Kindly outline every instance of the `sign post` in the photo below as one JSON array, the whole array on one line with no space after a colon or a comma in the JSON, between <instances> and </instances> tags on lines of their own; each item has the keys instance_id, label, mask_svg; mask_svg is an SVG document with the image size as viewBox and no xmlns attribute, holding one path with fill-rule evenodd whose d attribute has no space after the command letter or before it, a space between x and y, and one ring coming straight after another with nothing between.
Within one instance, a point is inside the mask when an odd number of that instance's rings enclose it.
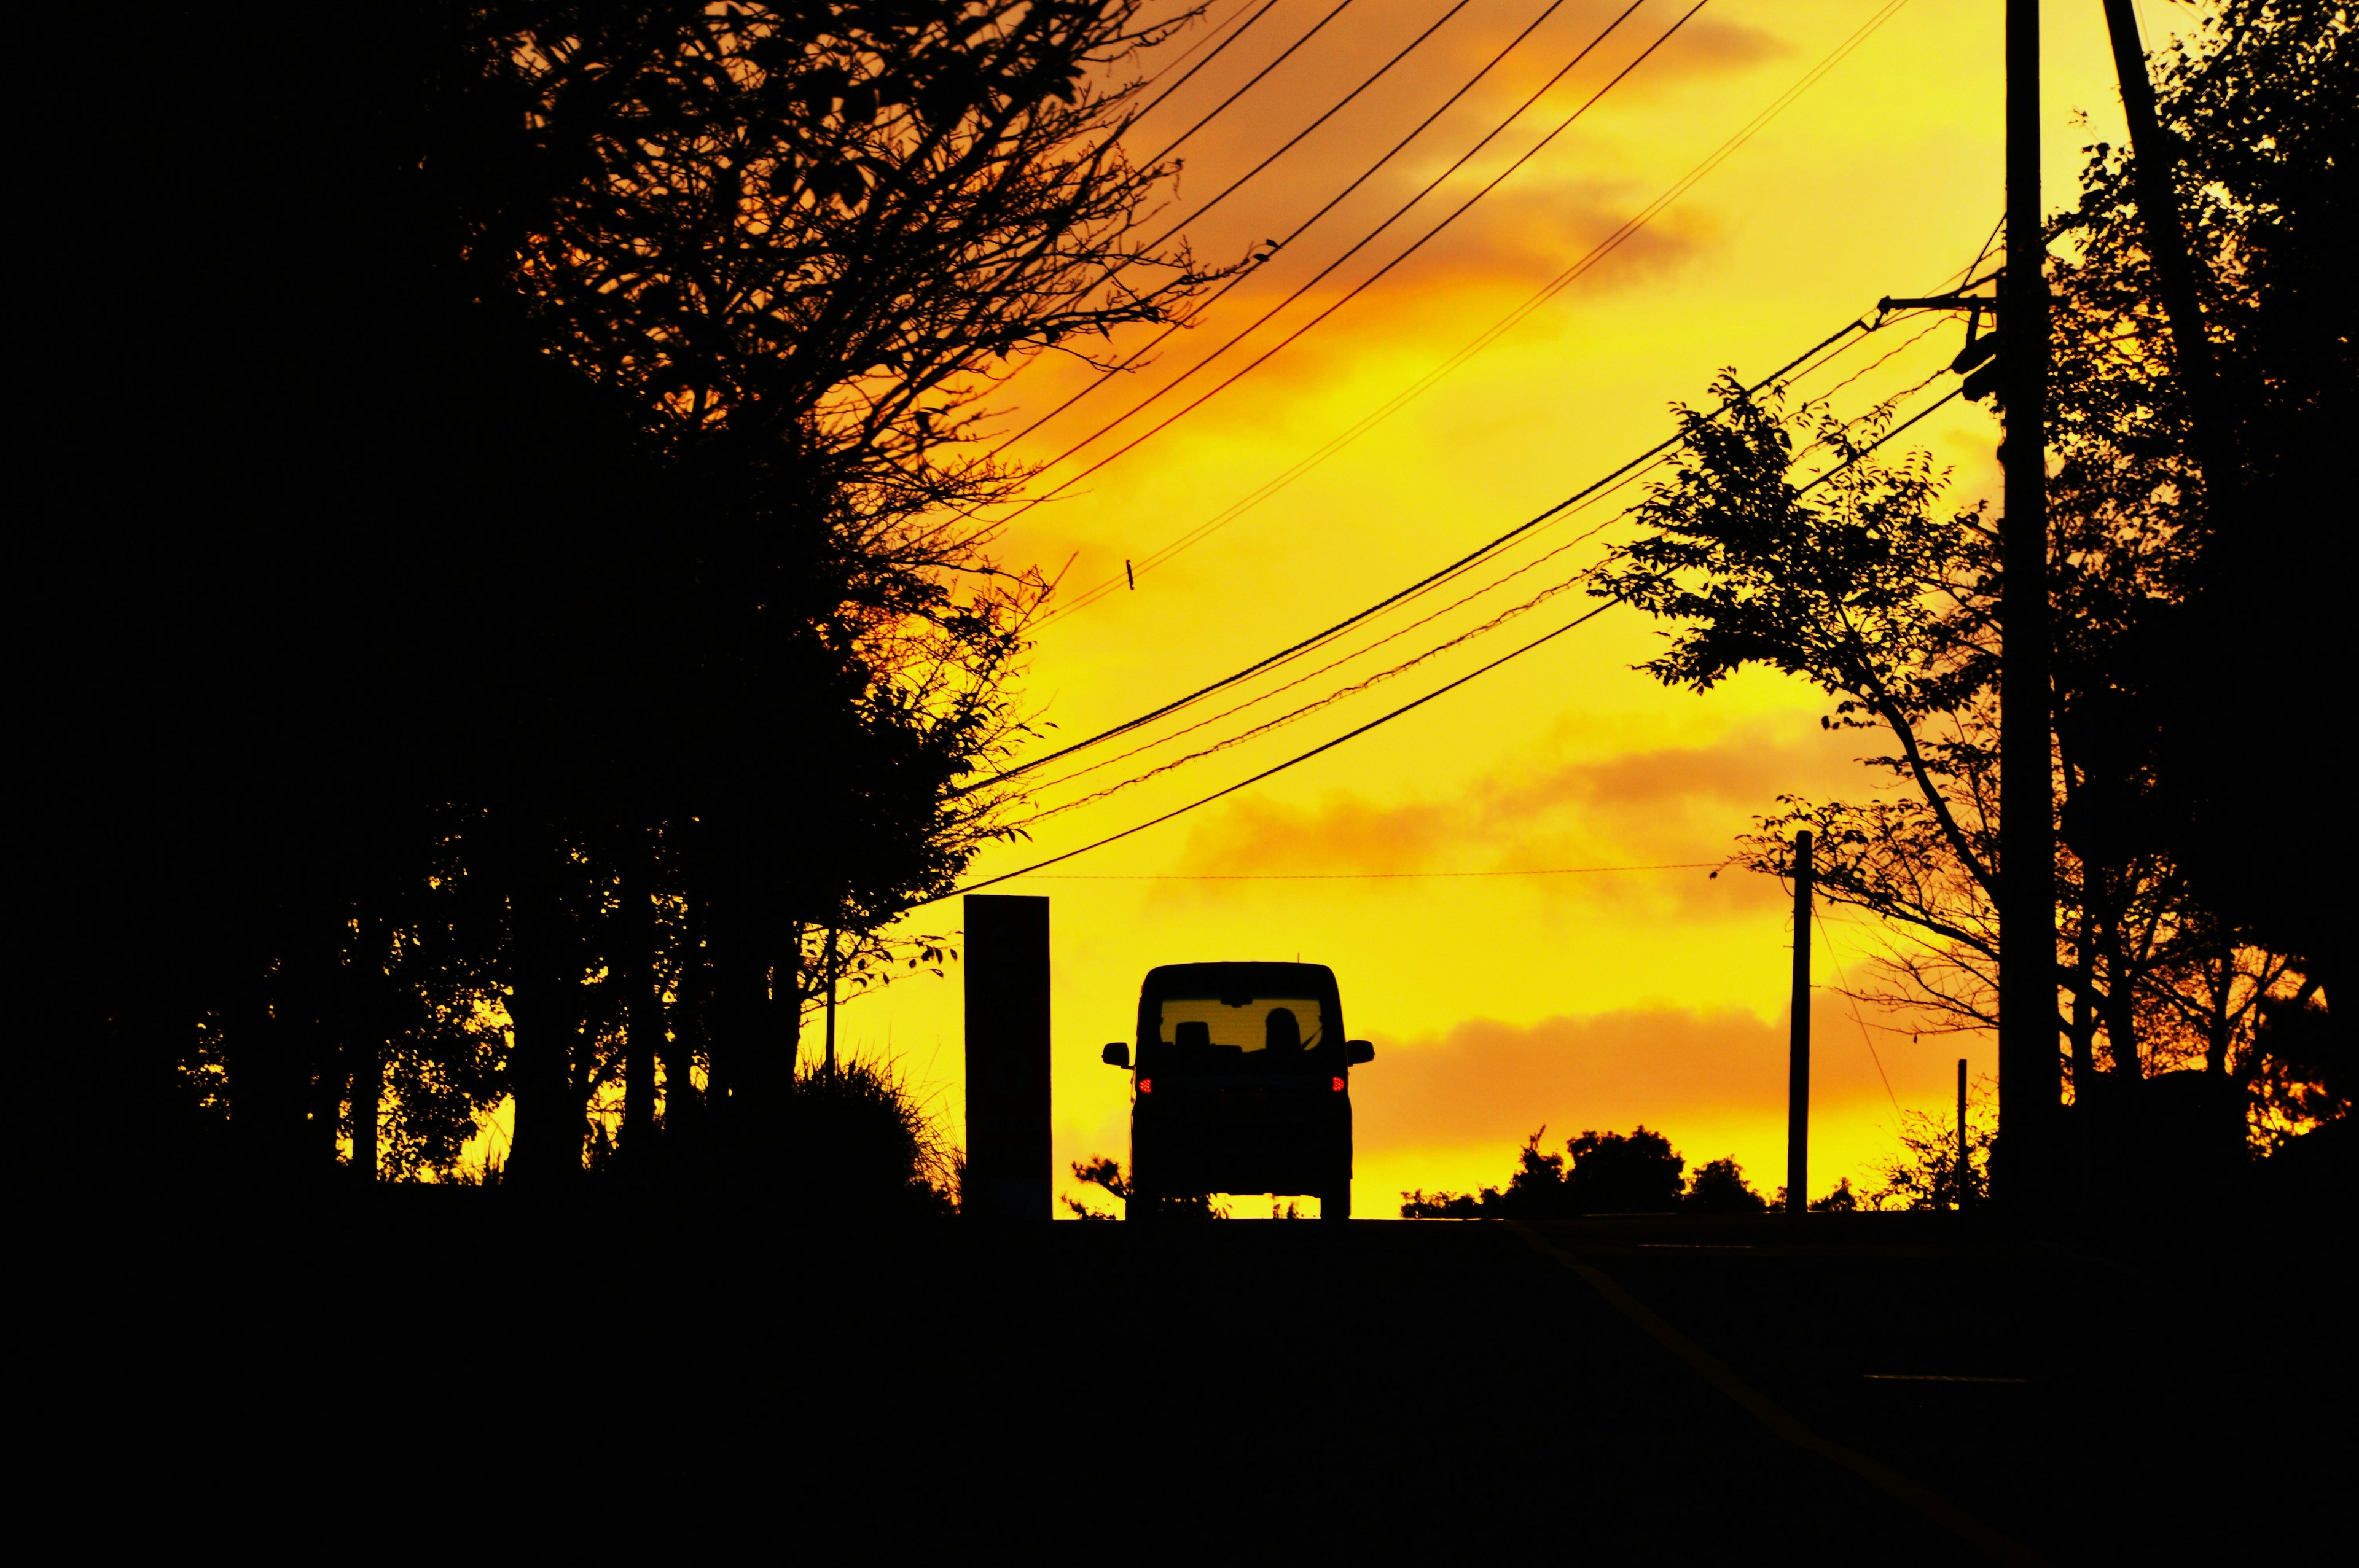
<instances>
[{"instance_id":1,"label":"sign post","mask_svg":"<svg viewBox=\"0 0 2359 1568\"><path fill-rule=\"evenodd\" d=\"M1053 1216L1050 1111L1049 901L1046 897L969 895L963 899L967 1153L962 1201L964 1214L990 1220L1045 1221Z\"/></svg>"}]
</instances>

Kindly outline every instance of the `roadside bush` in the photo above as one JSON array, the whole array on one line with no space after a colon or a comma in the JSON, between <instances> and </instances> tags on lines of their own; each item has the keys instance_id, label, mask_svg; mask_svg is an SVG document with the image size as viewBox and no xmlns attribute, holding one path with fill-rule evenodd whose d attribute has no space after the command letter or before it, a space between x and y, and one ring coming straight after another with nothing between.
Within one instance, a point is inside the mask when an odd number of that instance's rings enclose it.
<instances>
[{"instance_id":1,"label":"roadside bush","mask_svg":"<svg viewBox=\"0 0 2359 1568\"><path fill-rule=\"evenodd\" d=\"M831 1070L814 1065L799 1070L784 1108L782 1186L791 1206L815 1214L942 1216L955 1212L959 1157L902 1076L888 1064L853 1060Z\"/></svg>"}]
</instances>

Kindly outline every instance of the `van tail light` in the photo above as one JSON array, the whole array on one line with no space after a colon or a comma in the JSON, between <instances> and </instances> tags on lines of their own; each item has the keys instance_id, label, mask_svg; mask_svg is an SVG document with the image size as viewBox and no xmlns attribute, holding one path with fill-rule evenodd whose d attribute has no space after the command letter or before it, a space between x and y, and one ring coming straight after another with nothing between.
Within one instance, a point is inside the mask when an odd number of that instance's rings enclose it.
<instances>
[{"instance_id":1,"label":"van tail light","mask_svg":"<svg viewBox=\"0 0 2359 1568\"><path fill-rule=\"evenodd\" d=\"M1151 1079L1143 1077L1137 1080L1138 1092L1143 1095L1151 1093L1153 1087Z\"/></svg>"},{"instance_id":2,"label":"van tail light","mask_svg":"<svg viewBox=\"0 0 2359 1568\"><path fill-rule=\"evenodd\" d=\"M1343 1076L1336 1076L1332 1078L1332 1090L1340 1093L1346 1091L1346 1081Z\"/></svg>"}]
</instances>

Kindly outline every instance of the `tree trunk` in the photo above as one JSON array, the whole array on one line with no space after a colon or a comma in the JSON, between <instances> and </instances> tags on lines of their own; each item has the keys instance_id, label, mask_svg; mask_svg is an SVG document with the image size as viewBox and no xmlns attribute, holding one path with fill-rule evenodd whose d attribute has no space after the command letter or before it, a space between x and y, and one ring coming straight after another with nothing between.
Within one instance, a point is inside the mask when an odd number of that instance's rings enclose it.
<instances>
[{"instance_id":1,"label":"tree trunk","mask_svg":"<svg viewBox=\"0 0 2359 1568\"><path fill-rule=\"evenodd\" d=\"M509 889L512 1044L509 1067L516 1112L508 1170L511 1178L532 1185L564 1184L580 1173L585 1126L573 1082L572 1063L581 1020L575 984L564 969L560 928L560 891L553 871L551 837L538 824L509 824L506 884Z\"/></svg>"},{"instance_id":2,"label":"tree trunk","mask_svg":"<svg viewBox=\"0 0 2359 1568\"><path fill-rule=\"evenodd\" d=\"M2088 937L2084 915L2076 960L2070 1041L2071 1053L2073 1090L2076 1103L2086 1101L2097 1078L2093 1046L2098 1021L2093 997L2093 957Z\"/></svg>"},{"instance_id":3,"label":"tree trunk","mask_svg":"<svg viewBox=\"0 0 2359 1568\"><path fill-rule=\"evenodd\" d=\"M390 970L394 955L389 923L379 915L362 922L360 939L347 973L347 1028L351 1055L350 1119L353 1131L351 1173L361 1184L376 1182L380 1167L379 1112L383 1097L386 1052L391 1032Z\"/></svg>"},{"instance_id":4,"label":"tree trunk","mask_svg":"<svg viewBox=\"0 0 2359 1568\"><path fill-rule=\"evenodd\" d=\"M709 1000L709 972L705 957L708 893L696 872L693 858L695 825L667 824L666 836L672 838L684 896L685 928L679 951L669 1043L663 1048L665 1137L674 1147L699 1135L702 1106L693 1080L695 1058L701 1048L711 1061L704 1025Z\"/></svg>"},{"instance_id":5,"label":"tree trunk","mask_svg":"<svg viewBox=\"0 0 2359 1568\"><path fill-rule=\"evenodd\" d=\"M625 1031L625 1092L620 1152L625 1161L642 1165L650 1151L655 1125L655 1061L662 1033L662 1011L654 979L658 933L650 875L650 845L643 829L626 827L620 841L620 898L622 909L617 981L622 986Z\"/></svg>"}]
</instances>

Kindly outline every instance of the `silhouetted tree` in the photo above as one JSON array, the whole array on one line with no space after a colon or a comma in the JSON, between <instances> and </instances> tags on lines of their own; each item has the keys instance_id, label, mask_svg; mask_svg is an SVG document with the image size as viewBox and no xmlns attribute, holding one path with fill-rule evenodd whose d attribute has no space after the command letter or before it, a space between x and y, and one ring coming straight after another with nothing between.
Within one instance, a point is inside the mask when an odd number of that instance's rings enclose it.
<instances>
[{"instance_id":1,"label":"silhouetted tree","mask_svg":"<svg viewBox=\"0 0 2359 1568\"><path fill-rule=\"evenodd\" d=\"M2075 1098L2096 1104L2112 1085L2130 1118L2148 1076L2194 1062L2223 1083L2253 1084L2267 1073L2253 1046L2263 1005L2334 961L2299 855L2280 855L2285 909L2265 920L2221 892L2260 884L2217 870L2225 839L2204 845L2190 780L2234 754L2219 727L2237 704L2175 708L2187 666L2194 625L2220 612L2229 546L2190 457L2186 382L2172 376L2125 167L2111 149L2096 148L2083 208L2057 225L2078 247L2056 264L2058 372L2049 438L2061 463L2051 492L2059 824L2059 1033L2071 1051ZM1869 450L1892 415L1882 408L1856 425L1748 397L1723 377L1715 409L1681 411L1688 450L1640 513L1654 531L1620 550L1596 589L1684 627L1647 669L1664 682L1705 691L1745 664L1763 663L1814 681L1836 699L1828 724L1875 730L1890 749L1864 760L1907 787L1869 803L1788 801L1745 842L1753 868L1783 876L1792 830L1817 830L1820 888L1890 923L1892 1000L1970 1028L1995 1021L1997 535L1978 509L1942 514L1941 481L1920 453L1890 460ZM2304 517L2316 515L2320 410L2346 403L2352 384L2346 296L2319 297L2320 236L2349 177L2352 69L2340 6L2237 4L2165 76L2166 115L2196 143L2187 168L2233 171L2192 196L2210 326L2242 432L2217 449L2236 454L2236 506L2267 492ZM1792 471L1812 451L1832 475L1807 495ZM2307 303L2328 312L2316 328L2293 315ZM2242 685L2280 692L2284 680L2256 674ZM2268 944L2306 931L2299 950Z\"/></svg>"},{"instance_id":2,"label":"silhouetted tree","mask_svg":"<svg viewBox=\"0 0 2359 1568\"><path fill-rule=\"evenodd\" d=\"M1865 1197L1870 1207L1928 1210L1977 1207L1987 1201L1989 1155L1996 1130L1992 1098L1986 1093L1970 1101L1967 1129L1967 1161L1961 1171L1956 1118L1908 1110L1902 1114L1898 1138L1900 1151L1875 1167L1882 1184Z\"/></svg>"},{"instance_id":3,"label":"silhouetted tree","mask_svg":"<svg viewBox=\"0 0 2359 1568\"><path fill-rule=\"evenodd\" d=\"M1485 1186L1473 1195L1418 1191L1402 1194L1402 1217L1555 1219L1592 1214L1673 1212L1680 1204L1684 1162L1663 1136L1641 1126L1629 1134L1586 1130L1568 1141L1565 1155L1543 1152L1544 1125L1527 1139L1506 1189Z\"/></svg>"},{"instance_id":4,"label":"silhouetted tree","mask_svg":"<svg viewBox=\"0 0 2359 1568\"><path fill-rule=\"evenodd\" d=\"M1767 1211L1767 1201L1746 1184L1740 1166L1732 1157L1705 1162L1693 1172L1679 1205L1681 1212L1705 1215L1756 1214Z\"/></svg>"},{"instance_id":5,"label":"silhouetted tree","mask_svg":"<svg viewBox=\"0 0 2359 1568\"><path fill-rule=\"evenodd\" d=\"M773 1152L784 1134L812 930L842 930L860 979L941 956L938 942L887 950L875 933L997 832L990 790L959 793L1012 732L1009 687L1040 579L995 564L973 511L1023 477L962 449L980 391L1025 358L1093 326L1157 319L1197 281L1183 255L1142 256L1125 236L1168 172L1125 168L1113 140L1133 103L1121 62L1157 32L1114 1L1054 5L412 5L309 19L217 7L130 28L90 167L147 165L168 145L202 171L158 189L142 219L176 260L159 272L93 182L60 269L83 331L60 396L118 416L82 421L42 475L34 578L49 585L40 744L58 757L51 834L71 906L39 959L58 980L60 1051L142 1162L237 1164L275 1180L359 1164L388 1177L447 1170L502 1100L514 1100L509 1177L560 1180L580 1170L593 1126L616 1147L698 1125Z\"/></svg>"}]
</instances>

